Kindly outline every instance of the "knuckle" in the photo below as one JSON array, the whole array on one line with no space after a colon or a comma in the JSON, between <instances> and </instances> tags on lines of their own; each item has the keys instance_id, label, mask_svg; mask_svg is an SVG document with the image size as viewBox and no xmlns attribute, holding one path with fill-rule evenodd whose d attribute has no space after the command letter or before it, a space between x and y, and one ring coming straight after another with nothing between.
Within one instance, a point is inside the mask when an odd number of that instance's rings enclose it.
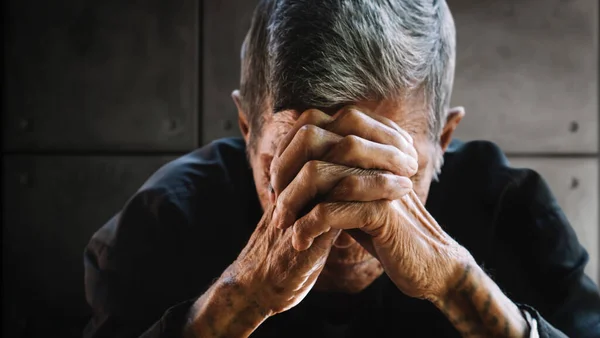
<instances>
[{"instance_id":1,"label":"knuckle","mask_svg":"<svg viewBox=\"0 0 600 338\"><path fill-rule=\"evenodd\" d=\"M319 170L320 165L319 161L315 160L310 160L303 165L302 172L303 176L308 179L311 178L315 177L315 176Z\"/></svg>"},{"instance_id":2,"label":"knuckle","mask_svg":"<svg viewBox=\"0 0 600 338\"><path fill-rule=\"evenodd\" d=\"M349 106L341 109L339 113L338 119L342 121L350 123L355 122L359 119L360 119L360 115L361 113L353 106Z\"/></svg>"},{"instance_id":3,"label":"knuckle","mask_svg":"<svg viewBox=\"0 0 600 338\"><path fill-rule=\"evenodd\" d=\"M362 145L362 141L359 136L351 135L347 135L342 138L338 145L336 153L337 157L344 159L352 158L352 154L357 152L361 150Z\"/></svg>"},{"instance_id":4,"label":"knuckle","mask_svg":"<svg viewBox=\"0 0 600 338\"><path fill-rule=\"evenodd\" d=\"M310 124L308 124L303 126L299 129L297 134L302 138L314 138L318 133L318 127L315 127L317 126Z\"/></svg>"},{"instance_id":5,"label":"knuckle","mask_svg":"<svg viewBox=\"0 0 600 338\"><path fill-rule=\"evenodd\" d=\"M390 146L388 149L392 152L391 156L389 158L390 161L393 166L396 167L402 166L404 161L405 156L398 148Z\"/></svg>"},{"instance_id":6,"label":"knuckle","mask_svg":"<svg viewBox=\"0 0 600 338\"><path fill-rule=\"evenodd\" d=\"M378 174L373 176L373 178L374 186L379 189L385 189L389 188L390 184L389 176L386 174Z\"/></svg>"},{"instance_id":7,"label":"knuckle","mask_svg":"<svg viewBox=\"0 0 600 338\"><path fill-rule=\"evenodd\" d=\"M280 195L280 199L279 197L276 202L276 206L277 210L284 210L282 211L288 210L290 204L288 200L287 194L285 192Z\"/></svg>"},{"instance_id":8,"label":"knuckle","mask_svg":"<svg viewBox=\"0 0 600 338\"><path fill-rule=\"evenodd\" d=\"M355 135L347 135L342 139L342 143L345 148L349 150L354 149L361 145L361 138Z\"/></svg>"},{"instance_id":9,"label":"knuckle","mask_svg":"<svg viewBox=\"0 0 600 338\"><path fill-rule=\"evenodd\" d=\"M399 150L395 150L392 159L391 157L393 168L399 168L399 173L402 174L411 176L415 174L419 170L414 165L412 157L403 152Z\"/></svg>"},{"instance_id":10,"label":"knuckle","mask_svg":"<svg viewBox=\"0 0 600 338\"><path fill-rule=\"evenodd\" d=\"M317 109L312 108L307 110L306 110L300 115L303 117L304 121L311 122L318 120L319 118L323 113L323 112Z\"/></svg>"},{"instance_id":11,"label":"knuckle","mask_svg":"<svg viewBox=\"0 0 600 338\"><path fill-rule=\"evenodd\" d=\"M361 118L362 114L359 110L354 107L350 107L347 111L345 115L346 115L350 118Z\"/></svg>"},{"instance_id":12,"label":"knuckle","mask_svg":"<svg viewBox=\"0 0 600 338\"><path fill-rule=\"evenodd\" d=\"M352 175L346 177L342 179L341 185L341 189L347 194L352 195L352 194L360 189L362 179L358 176Z\"/></svg>"},{"instance_id":13,"label":"knuckle","mask_svg":"<svg viewBox=\"0 0 600 338\"><path fill-rule=\"evenodd\" d=\"M293 234L300 237L304 236L308 223L309 225L308 221L305 220L301 222L296 223L298 224L292 228Z\"/></svg>"},{"instance_id":14,"label":"knuckle","mask_svg":"<svg viewBox=\"0 0 600 338\"><path fill-rule=\"evenodd\" d=\"M329 210L326 204L320 203L315 206L313 210L313 216L315 220L323 221L325 220Z\"/></svg>"}]
</instances>

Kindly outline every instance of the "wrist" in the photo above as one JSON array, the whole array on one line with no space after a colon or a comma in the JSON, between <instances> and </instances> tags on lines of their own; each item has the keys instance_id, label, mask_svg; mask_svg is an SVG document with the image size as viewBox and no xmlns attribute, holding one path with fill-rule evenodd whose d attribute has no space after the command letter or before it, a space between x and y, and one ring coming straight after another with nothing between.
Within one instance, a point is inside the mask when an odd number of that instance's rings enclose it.
<instances>
[{"instance_id":1,"label":"wrist","mask_svg":"<svg viewBox=\"0 0 600 338\"><path fill-rule=\"evenodd\" d=\"M238 281L234 277L223 274L211 287L205 294L196 301L192 307L186 329L187 333L197 333L196 336L208 337L217 336L232 336L247 337L272 314L266 310L255 300L251 287L245 283Z\"/></svg>"},{"instance_id":2,"label":"wrist","mask_svg":"<svg viewBox=\"0 0 600 338\"><path fill-rule=\"evenodd\" d=\"M428 299L437 305L440 302L445 302L459 299L461 291L464 291L465 286L470 285L473 279L483 272L475 260L467 250L460 245L456 244L457 247L451 251L446 262L442 265L448 268L444 278L441 281L441 286L432 292Z\"/></svg>"},{"instance_id":3,"label":"wrist","mask_svg":"<svg viewBox=\"0 0 600 338\"><path fill-rule=\"evenodd\" d=\"M432 300L435 305L461 333L466 332L476 333L486 336L513 337L524 337L528 330L528 324L517 306L512 302L474 261L467 263L454 276L445 292Z\"/></svg>"},{"instance_id":4,"label":"wrist","mask_svg":"<svg viewBox=\"0 0 600 338\"><path fill-rule=\"evenodd\" d=\"M464 304L465 295L471 293L474 285L478 285L480 283L476 280L479 280L481 268L474 262L464 261L459 263L449 276L440 292L434 295L431 300L439 309L442 305L447 308L448 306L455 305Z\"/></svg>"}]
</instances>

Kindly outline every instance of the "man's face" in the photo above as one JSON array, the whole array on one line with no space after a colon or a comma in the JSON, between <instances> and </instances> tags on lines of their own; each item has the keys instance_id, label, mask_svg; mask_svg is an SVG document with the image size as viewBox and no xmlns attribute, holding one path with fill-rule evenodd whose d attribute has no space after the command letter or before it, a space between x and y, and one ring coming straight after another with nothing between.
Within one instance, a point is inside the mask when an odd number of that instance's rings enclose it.
<instances>
[{"instance_id":1,"label":"man's face","mask_svg":"<svg viewBox=\"0 0 600 338\"><path fill-rule=\"evenodd\" d=\"M412 177L413 187L422 202L426 200L433 175L436 152L436 147L429 138L427 114L422 105L423 99L413 101L384 100L377 102L360 102L353 104L357 109L367 112L379 114L395 122L412 136L418 156L419 168L417 174ZM326 265L314 288L333 291L357 292L363 289L383 272L379 262L371 255L349 235L343 232L336 241L328 258ZM256 137L256 148L250 150L250 159L257 191L263 210L271 203L269 197L270 167L278 145L296 122L302 112L291 110L287 110L273 114L265 113L263 128Z\"/></svg>"}]
</instances>

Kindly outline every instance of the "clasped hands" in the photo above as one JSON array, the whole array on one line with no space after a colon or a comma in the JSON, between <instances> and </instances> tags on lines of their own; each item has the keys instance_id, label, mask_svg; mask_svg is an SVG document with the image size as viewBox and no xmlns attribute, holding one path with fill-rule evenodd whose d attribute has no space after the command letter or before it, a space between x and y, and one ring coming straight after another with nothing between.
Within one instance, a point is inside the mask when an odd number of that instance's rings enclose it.
<instances>
[{"instance_id":1,"label":"clasped hands","mask_svg":"<svg viewBox=\"0 0 600 338\"><path fill-rule=\"evenodd\" d=\"M304 112L279 146L271 165L271 203L251 239L231 270L238 280L251 280L254 286L252 295L265 311L272 314L284 311L298 304L312 287L324 265L331 246L341 231L349 231L358 242L380 261L385 272L403 293L409 296L432 300L442 297L460 269L472 259L468 251L446 234L424 207L414 191L410 177L418 171L417 153L410 135L389 119L347 106L332 116L314 109Z\"/></svg>"}]
</instances>

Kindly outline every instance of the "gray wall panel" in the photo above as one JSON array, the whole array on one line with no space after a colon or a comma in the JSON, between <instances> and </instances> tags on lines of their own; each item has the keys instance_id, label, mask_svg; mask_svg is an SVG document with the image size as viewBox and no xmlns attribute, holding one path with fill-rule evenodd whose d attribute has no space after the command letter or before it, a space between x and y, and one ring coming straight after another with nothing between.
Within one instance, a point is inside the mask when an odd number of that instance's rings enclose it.
<instances>
[{"instance_id":1,"label":"gray wall panel","mask_svg":"<svg viewBox=\"0 0 600 338\"><path fill-rule=\"evenodd\" d=\"M513 167L531 168L542 175L552 190L559 204L575 230L582 245L588 250L590 261L586 271L596 282L600 281L599 240L599 224L598 205L599 201L598 182L598 172L599 168L597 159L555 159L533 158L514 158L510 160Z\"/></svg>"},{"instance_id":2,"label":"gray wall panel","mask_svg":"<svg viewBox=\"0 0 600 338\"><path fill-rule=\"evenodd\" d=\"M85 303L83 276L83 250L93 233L121 209L127 200L156 169L173 158L160 156L152 157L103 157L19 156L6 156L3 166L3 196L4 200L3 227L3 285L8 296L12 297L13 315L22 318L26 316L43 317L37 312L43 309L52 309L51 315L81 316L89 312Z\"/></svg>"},{"instance_id":3,"label":"gray wall panel","mask_svg":"<svg viewBox=\"0 0 600 338\"><path fill-rule=\"evenodd\" d=\"M203 50L207 52L203 53L203 90L202 139L203 145L217 138L240 135L237 120L237 111L231 97L232 90L239 88L240 76L240 56L241 46L250 25L252 13L258 1L254 0L243 1L229 0L222 0L218 1L203 1Z\"/></svg>"},{"instance_id":4,"label":"gray wall panel","mask_svg":"<svg viewBox=\"0 0 600 338\"><path fill-rule=\"evenodd\" d=\"M466 139L487 139L497 142L506 152L546 152L592 153L598 151L598 105L597 101L598 49L598 0L563 1L557 0L491 1L449 0L449 4L454 14L457 30L457 63L453 104L465 106L467 115L457 132L459 137Z\"/></svg>"},{"instance_id":5,"label":"gray wall panel","mask_svg":"<svg viewBox=\"0 0 600 338\"><path fill-rule=\"evenodd\" d=\"M4 147L10 149L80 149L187 150L197 146L198 45L198 2L193 0L133 2L112 0L99 2L94 1L61 0L48 2L10 1L6 36L5 63L5 82Z\"/></svg>"}]
</instances>

